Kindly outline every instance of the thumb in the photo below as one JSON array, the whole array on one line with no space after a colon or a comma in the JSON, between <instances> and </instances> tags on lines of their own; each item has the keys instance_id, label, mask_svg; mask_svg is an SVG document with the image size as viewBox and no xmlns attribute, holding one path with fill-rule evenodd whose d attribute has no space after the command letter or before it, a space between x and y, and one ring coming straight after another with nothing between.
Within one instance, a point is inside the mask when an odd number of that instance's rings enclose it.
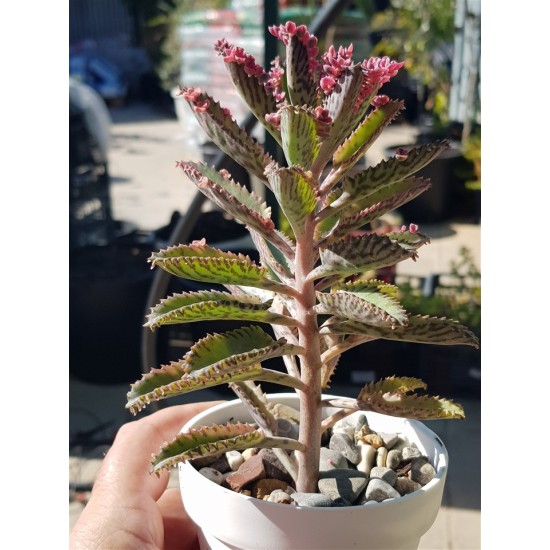
<instances>
[{"instance_id":1,"label":"thumb","mask_svg":"<svg viewBox=\"0 0 550 550\"><path fill-rule=\"evenodd\" d=\"M168 488L161 496L157 502L157 505L163 518L164 530L164 550L199 550L199 545L197 537L197 528L186 512L183 506L179 489L173 488Z\"/></svg>"}]
</instances>

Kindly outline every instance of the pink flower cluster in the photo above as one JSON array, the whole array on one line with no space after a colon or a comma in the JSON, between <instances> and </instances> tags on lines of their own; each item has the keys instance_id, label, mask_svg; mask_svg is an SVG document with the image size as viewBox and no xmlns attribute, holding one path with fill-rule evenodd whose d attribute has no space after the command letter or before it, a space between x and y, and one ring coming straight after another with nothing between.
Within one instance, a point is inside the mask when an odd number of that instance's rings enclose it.
<instances>
[{"instance_id":1,"label":"pink flower cluster","mask_svg":"<svg viewBox=\"0 0 550 550\"><path fill-rule=\"evenodd\" d=\"M319 85L326 95L331 94L338 79L345 69L350 67L352 63L353 43L347 48L340 46L337 52L332 44L328 51L323 54L323 63Z\"/></svg>"},{"instance_id":2,"label":"pink flower cluster","mask_svg":"<svg viewBox=\"0 0 550 550\"><path fill-rule=\"evenodd\" d=\"M285 97L285 93L282 88L282 79L284 74L284 70L281 65L279 55L271 62L272 68L268 73L267 76L268 77L264 83L264 88L267 92L272 94L278 102L284 101Z\"/></svg>"},{"instance_id":3,"label":"pink flower cluster","mask_svg":"<svg viewBox=\"0 0 550 550\"><path fill-rule=\"evenodd\" d=\"M177 95L181 95L185 100L191 103L192 107L195 112L205 112L209 108L210 104L208 99L201 99L202 95L202 90L199 88L185 87L181 87Z\"/></svg>"},{"instance_id":4,"label":"pink flower cluster","mask_svg":"<svg viewBox=\"0 0 550 550\"><path fill-rule=\"evenodd\" d=\"M223 58L225 63L236 63L244 66L244 70L247 75L259 77L263 75L264 71L262 67L256 63L254 56L246 53L243 48L232 45L225 39L221 39L216 42L214 48Z\"/></svg>"},{"instance_id":5,"label":"pink flower cluster","mask_svg":"<svg viewBox=\"0 0 550 550\"><path fill-rule=\"evenodd\" d=\"M306 48L308 56L308 67L310 75L314 75L319 63L317 59L317 56L319 52L317 45L317 38L313 35L310 34L305 25L301 25L297 26L293 21L288 21L283 25L268 27L269 32L278 39L282 41L286 45L288 45L292 37L296 36L302 45Z\"/></svg>"},{"instance_id":6,"label":"pink flower cluster","mask_svg":"<svg viewBox=\"0 0 550 550\"><path fill-rule=\"evenodd\" d=\"M361 64L363 75L363 83L358 98L354 107L357 110L363 103L373 93L379 90L382 85L387 82L398 73L399 69L403 68L404 62L391 61L389 57L385 56L381 58L377 57L372 57L365 61Z\"/></svg>"}]
</instances>

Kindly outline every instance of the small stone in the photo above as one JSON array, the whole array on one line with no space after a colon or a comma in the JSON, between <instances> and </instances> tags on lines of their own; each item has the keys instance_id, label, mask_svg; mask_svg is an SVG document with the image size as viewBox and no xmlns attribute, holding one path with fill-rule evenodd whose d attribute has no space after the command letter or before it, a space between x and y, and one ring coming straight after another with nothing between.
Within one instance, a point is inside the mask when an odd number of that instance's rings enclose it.
<instances>
[{"instance_id":1,"label":"small stone","mask_svg":"<svg viewBox=\"0 0 550 550\"><path fill-rule=\"evenodd\" d=\"M375 433L369 433L367 434L361 434L357 436L358 441L362 441L364 443L372 445L376 450L384 445L383 439L379 435Z\"/></svg>"},{"instance_id":2,"label":"small stone","mask_svg":"<svg viewBox=\"0 0 550 550\"><path fill-rule=\"evenodd\" d=\"M423 456L420 450L419 449L414 447L408 446L409 447L404 447L402 451L402 461L405 462L409 462L416 458L420 458Z\"/></svg>"},{"instance_id":3,"label":"small stone","mask_svg":"<svg viewBox=\"0 0 550 550\"><path fill-rule=\"evenodd\" d=\"M377 450L376 458L375 462L377 467L386 467L386 463L387 459L388 451L386 447L379 447Z\"/></svg>"},{"instance_id":4,"label":"small stone","mask_svg":"<svg viewBox=\"0 0 550 550\"><path fill-rule=\"evenodd\" d=\"M436 470L426 459L422 458L415 458L411 463L411 468L409 474L410 479L418 483L423 486L430 482L434 478L436 474Z\"/></svg>"},{"instance_id":5,"label":"small stone","mask_svg":"<svg viewBox=\"0 0 550 550\"><path fill-rule=\"evenodd\" d=\"M374 467L371 469L370 476L372 478L377 478L381 479L386 482L393 487L398 477L395 471L389 468L385 467Z\"/></svg>"},{"instance_id":6,"label":"small stone","mask_svg":"<svg viewBox=\"0 0 550 550\"><path fill-rule=\"evenodd\" d=\"M233 471L237 471L240 466L245 460L241 453L235 450L227 452L225 456L227 460L229 468Z\"/></svg>"},{"instance_id":7,"label":"small stone","mask_svg":"<svg viewBox=\"0 0 550 550\"><path fill-rule=\"evenodd\" d=\"M321 447L320 452L320 463L319 465L320 471L326 471L336 469L344 468L348 468L349 464L347 460L340 451L329 449L325 447Z\"/></svg>"},{"instance_id":8,"label":"small stone","mask_svg":"<svg viewBox=\"0 0 550 550\"><path fill-rule=\"evenodd\" d=\"M222 473L223 474L230 471L231 469L227 458L225 452L221 457L217 458L211 465L210 463L210 467L215 469Z\"/></svg>"},{"instance_id":9,"label":"small stone","mask_svg":"<svg viewBox=\"0 0 550 550\"><path fill-rule=\"evenodd\" d=\"M277 435L280 437L286 437L291 439L298 440L299 438L299 430L298 425L288 420L280 417L277 421Z\"/></svg>"},{"instance_id":10,"label":"small stone","mask_svg":"<svg viewBox=\"0 0 550 550\"><path fill-rule=\"evenodd\" d=\"M274 502L284 504L290 504L292 501L291 496L286 492L280 489L276 489L268 496L266 500L270 502Z\"/></svg>"},{"instance_id":11,"label":"small stone","mask_svg":"<svg viewBox=\"0 0 550 550\"><path fill-rule=\"evenodd\" d=\"M260 455L256 455L243 462L237 471L230 474L226 480L234 491L239 492L248 485L260 479L267 477L263 459Z\"/></svg>"},{"instance_id":12,"label":"small stone","mask_svg":"<svg viewBox=\"0 0 550 550\"><path fill-rule=\"evenodd\" d=\"M300 414L298 410L290 406L279 403L273 406L273 414L277 419L282 418L290 421L298 425L300 421Z\"/></svg>"},{"instance_id":13,"label":"small stone","mask_svg":"<svg viewBox=\"0 0 550 550\"><path fill-rule=\"evenodd\" d=\"M203 467L209 466L213 463L218 459L223 456L224 453L221 452L215 455L204 457L198 457L191 460L191 464L198 470L199 470Z\"/></svg>"},{"instance_id":14,"label":"small stone","mask_svg":"<svg viewBox=\"0 0 550 550\"><path fill-rule=\"evenodd\" d=\"M322 507L332 507L332 499L325 495L318 493L311 493L297 492L290 495L293 501L299 506Z\"/></svg>"},{"instance_id":15,"label":"small stone","mask_svg":"<svg viewBox=\"0 0 550 550\"><path fill-rule=\"evenodd\" d=\"M211 481L219 485L221 485L224 479L222 473L215 469L210 467L203 467L198 472Z\"/></svg>"},{"instance_id":16,"label":"small stone","mask_svg":"<svg viewBox=\"0 0 550 550\"><path fill-rule=\"evenodd\" d=\"M354 425L350 423L347 417L336 422L332 428L332 434L344 434L348 436L352 441L354 440L355 432L356 431Z\"/></svg>"},{"instance_id":17,"label":"small stone","mask_svg":"<svg viewBox=\"0 0 550 550\"><path fill-rule=\"evenodd\" d=\"M320 477L318 483L318 487L320 492L334 500L340 497L351 503L355 502L363 490L366 486L368 482L367 476L362 472L352 469L340 469L320 473Z\"/></svg>"},{"instance_id":18,"label":"small stone","mask_svg":"<svg viewBox=\"0 0 550 550\"><path fill-rule=\"evenodd\" d=\"M402 461L402 453L400 450L392 449L388 453L386 460L386 466L394 470L398 468Z\"/></svg>"},{"instance_id":19,"label":"small stone","mask_svg":"<svg viewBox=\"0 0 550 550\"><path fill-rule=\"evenodd\" d=\"M271 494L273 491L278 490L285 492L288 485L287 483L276 479L271 479L265 478L257 481L253 484L251 490L254 497L259 499L263 499Z\"/></svg>"},{"instance_id":20,"label":"small stone","mask_svg":"<svg viewBox=\"0 0 550 550\"><path fill-rule=\"evenodd\" d=\"M365 429L370 431L366 415L364 414L360 414L357 419L355 427L355 434L359 433L361 431L365 432Z\"/></svg>"},{"instance_id":21,"label":"small stone","mask_svg":"<svg viewBox=\"0 0 550 550\"><path fill-rule=\"evenodd\" d=\"M268 478L278 479L286 482L290 484L293 483L292 477L278 458L272 449L261 449L258 454L263 460L267 479Z\"/></svg>"},{"instance_id":22,"label":"small stone","mask_svg":"<svg viewBox=\"0 0 550 550\"><path fill-rule=\"evenodd\" d=\"M329 448L333 450L340 451L344 457L348 460L353 464L358 464L360 460L360 453L357 447L351 438L345 434L341 433L334 433L330 439Z\"/></svg>"},{"instance_id":23,"label":"small stone","mask_svg":"<svg viewBox=\"0 0 550 550\"><path fill-rule=\"evenodd\" d=\"M357 470L362 472L369 476L371 470L375 462L376 455L377 451L372 445L364 444L359 444L360 456L360 460L357 466Z\"/></svg>"},{"instance_id":24,"label":"small stone","mask_svg":"<svg viewBox=\"0 0 550 550\"><path fill-rule=\"evenodd\" d=\"M372 501L381 502L389 498L398 498L400 495L391 485L384 481L380 479L376 478L372 478L369 482L365 494L365 501Z\"/></svg>"},{"instance_id":25,"label":"small stone","mask_svg":"<svg viewBox=\"0 0 550 550\"><path fill-rule=\"evenodd\" d=\"M243 458L245 461L258 454L259 449L253 448L248 448L244 450L243 450L241 454Z\"/></svg>"},{"instance_id":26,"label":"small stone","mask_svg":"<svg viewBox=\"0 0 550 550\"><path fill-rule=\"evenodd\" d=\"M395 483L394 488L398 491L401 496L411 493L421 488L420 484L412 480L407 477L398 477Z\"/></svg>"},{"instance_id":27,"label":"small stone","mask_svg":"<svg viewBox=\"0 0 550 550\"><path fill-rule=\"evenodd\" d=\"M398 442L398 434L394 433L391 433L379 432L379 436L383 438L384 445L388 450L392 449L394 445Z\"/></svg>"},{"instance_id":28,"label":"small stone","mask_svg":"<svg viewBox=\"0 0 550 550\"><path fill-rule=\"evenodd\" d=\"M350 506L353 504L340 496L332 501L331 507L343 507Z\"/></svg>"},{"instance_id":29,"label":"small stone","mask_svg":"<svg viewBox=\"0 0 550 550\"><path fill-rule=\"evenodd\" d=\"M407 447L412 446L409 441L408 437L403 434L397 434L397 441L392 445L391 449L399 450L403 450L404 447Z\"/></svg>"}]
</instances>

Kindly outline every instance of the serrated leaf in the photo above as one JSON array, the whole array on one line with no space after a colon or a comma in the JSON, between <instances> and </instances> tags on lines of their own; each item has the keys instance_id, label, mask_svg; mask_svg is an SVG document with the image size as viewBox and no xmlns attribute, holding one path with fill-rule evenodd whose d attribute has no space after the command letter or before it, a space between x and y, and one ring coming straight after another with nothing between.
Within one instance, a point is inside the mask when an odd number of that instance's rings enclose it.
<instances>
[{"instance_id":1,"label":"serrated leaf","mask_svg":"<svg viewBox=\"0 0 550 550\"><path fill-rule=\"evenodd\" d=\"M422 380L411 377L399 377L391 376L378 381L369 383L363 387L358 397L359 400L367 400L372 395L378 393L404 394L417 389L426 389L426 385Z\"/></svg>"},{"instance_id":2,"label":"serrated leaf","mask_svg":"<svg viewBox=\"0 0 550 550\"><path fill-rule=\"evenodd\" d=\"M185 433L178 434L173 441L163 446L160 451L152 460L152 471L157 473L164 469L168 469L183 461L201 457L211 456L232 450L242 450L255 447L260 448L281 448L295 450L303 450L303 445L297 441L288 438L272 437L266 436L263 431L250 424L244 424L240 422L236 424L217 425L196 429L192 429Z\"/></svg>"},{"instance_id":3,"label":"serrated leaf","mask_svg":"<svg viewBox=\"0 0 550 550\"><path fill-rule=\"evenodd\" d=\"M330 134L323 142L316 162L314 162L312 169L315 173L320 168L319 163L324 162L331 158L336 149L355 127L357 125L356 116L354 112L354 106L362 86L363 80L363 74L360 64L356 64L355 66L345 69L339 78L335 86L333 91L326 99L323 107L327 109L332 120L332 124Z\"/></svg>"},{"instance_id":4,"label":"serrated leaf","mask_svg":"<svg viewBox=\"0 0 550 550\"><path fill-rule=\"evenodd\" d=\"M369 283L361 282L343 284L332 288L333 292L349 294L380 309L399 324L406 324L408 317L406 312L397 299L397 287L391 285L387 285L378 281ZM359 318L350 316L349 319L360 320ZM332 314L337 315L333 310Z\"/></svg>"},{"instance_id":5,"label":"serrated leaf","mask_svg":"<svg viewBox=\"0 0 550 550\"><path fill-rule=\"evenodd\" d=\"M418 232L404 231L397 231L393 232L389 232L385 234L391 241L397 243L406 250L413 251L430 242L430 238L423 234Z\"/></svg>"},{"instance_id":6,"label":"serrated leaf","mask_svg":"<svg viewBox=\"0 0 550 550\"><path fill-rule=\"evenodd\" d=\"M346 172L356 164L376 140L384 129L397 115L404 107L404 101L390 101L383 106L373 110L336 151L333 156L333 164L340 176Z\"/></svg>"},{"instance_id":7,"label":"serrated leaf","mask_svg":"<svg viewBox=\"0 0 550 550\"><path fill-rule=\"evenodd\" d=\"M225 63L234 84L240 96L246 103L256 118L277 141L281 144L281 139L280 132L272 125L266 122L265 115L277 111L276 101L272 94L267 93L262 83L259 78L253 75L248 75L244 69L244 64L234 63Z\"/></svg>"},{"instance_id":8,"label":"serrated leaf","mask_svg":"<svg viewBox=\"0 0 550 550\"><path fill-rule=\"evenodd\" d=\"M370 202L370 198L364 199L364 203L353 205L346 210L345 214L341 214L340 218L336 215L330 217L323 221L318 227L321 228L331 228L318 243L323 246L341 239L345 237L353 231L362 228L371 222L390 212L412 200L431 187L430 181L419 178L412 178L399 182L394 186L404 190L389 198L380 201L361 210L355 214L346 215L356 207L360 208L362 204Z\"/></svg>"},{"instance_id":9,"label":"serrated leaf","mask_svg":"<svg viewBox=\"0 0 550 550\"><path fill-rule=\"evenodd\" d=\"M305 108L297 106L286 106L279 111L281 115L281 125L282 147L287 163L291 166L299 166L305 170L309 169L317 156L319 152L319 140L317 136L316 123L311 114Z\"/></svg>"},{"instance_id":10,"label":"serrated leaf","mask_svg":"<svg viewBox=\"0 0 550 550\"><path fill-rule=\"evenodd\" d=\"M469 345L478 349L479 343L475 335L466 327L451 319L422 316L409 316L408 326L399 326L392 328L377 327L353 321L328 323L321 329L321 333L344 334L363 334L382 339L441 345Z\"/></svg>"},{"instance_id":11,"label":"serrated leaf","mask_svg":"<svg viewBox=\"0 0 550 550\"><path fill-rule=\"evenodd\" d=\"M397 417L421 420L448 419L462 419L465 417L463 407L450 400L438 397L411 395L402 395L377 393L369 396L366 401L357 401L359 410L372 411Z\"/></svg>"},{"instance_id":12,"label":"serrated leaf","mask_svg":"<svg viewBox=\"0 0 550 550\"><path fill-rule=\"evenodd\" d=\"M311 187L305 174L302 170L296 167L268 170L267 176L277 200L283 212L287 218L296 236L303 234L308 216L314 211L317 201L314 189Z\"/></svg>"},{"instance_id":13,"label":"serrated leaf","mask_svg":"<svg viewBox=\"0 0 550 550\"><path fill-rule=\"evenodd\" d=\"M195 241L189 245L180 245L171 247L152 254L148 260L153 266L157 266L174 275L184 278L203 282L223 284L253 286L275 291L292 294L293 290L285 285L272 280L267 277L267 268L258 266L247 256L224 251L208 246L204 240Z\"/></svg>"},{"instance_id":14,"label":"serrated leaf","mask_svg":"<svg viewBox=\"0 0 550 550\"><path fill-rule=\"evenodd\" d=\"M264 237L254 230L250 230L250 234L255 246L259 253L262 264L263 264L269 267L274 275L281 281L292 278L293 263L284 256L278 249L270 247Z\"/></svg>"},{"instance_id":15,"label":"serrated leaf","mask_svg":"<svg viewBox=\"0 0 550 550\"><path fill-rule=\"evenodd\" d=\"M246 133L228 113L207 93L203 92L200 97L200 101L208 101L209 107L203 111L193 109L193 104L188 101L196 118L206 134L217 146L239 164L265 182L264 170L273 160L256 140Z\"/></svg>"},{"instance_id":16,"label":"serrated leaf","mask_svg":"<svg viewBox=\"0 0 550 550\"><path fill-rule=\"evenodd\" d=\"M286 49L286 79L287 91L290 102L294 105L312 105L316 97L316 88L309 70L309 60L307 48L300 41L296 36L292 36L288 42Z\"/></svg>"},{"instance_id":17,"label":"serrated leaf","mask_svg":"<svg viewBox=\"0 0 550 550\"><path fill-rule=\"evenodd\" d=\"M307 280L312 280L330 275L349 275L393 265L408 258L415 257L415 252L407 250L383 235L370 234L357 237L350 237L337 242L319 250L322 264L314 269L308 276Z\"/></svg>"},{"instance_id":18,"label":"serrated leaf","mask_svg":"<svg viewBox=\"0 0 550 550\"><path fill-rule=\"evenodd\" d=\"M329 293L317 292L317 297L319 304L315 307L315 311L320 314L327 314L377 326L383 326L390 327L395 326L397 319L389 314L384 310L375 305L364 300L357 296L347 292L339 291ZM403 309L400 316L401 322L406 321L406 316ZM394 310L398 311L397 306Z\"/></svg>"}]
</instances>

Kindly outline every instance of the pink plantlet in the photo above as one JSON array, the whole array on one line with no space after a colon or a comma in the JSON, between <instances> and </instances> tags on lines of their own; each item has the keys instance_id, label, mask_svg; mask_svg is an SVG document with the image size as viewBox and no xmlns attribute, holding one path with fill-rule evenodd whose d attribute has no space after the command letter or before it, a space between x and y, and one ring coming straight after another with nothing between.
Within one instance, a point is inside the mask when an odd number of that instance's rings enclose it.
<instances>
[{"instance_id":1,"label":"pink plantlet","mask_svg":"<svg viewBox=\"0 0 550 550\"><path fill-rule=\"evenodd\" d=\"M362 62L361 66L363 74L363 83L357 100L353 109L358 110L367 98L378 91L383 84L388 82L394 76L395 76L404 63L393 61L386 56L382 58L376 57L372 57Z\"/></svg>"},{"instance_id":2,"label":"pink plantlet","mask_svg":"<svg viewBox=\"0 0 550 550\"><path fill-rule=\"evenodd\" d=\"M376 95L371 103L377 108L381 107L385 105L389 102L389 97L386 95Z\"/></svg>"},{"instance_id":3,"label":"pink plantlet","mask_svg":"<svg viewBox=\"0 0 550 550\"><path fill-rule=\"evenodd\" d=\"M225 38L221 38L215 43L214 47L215 51L217 51L219 55L223 55L226 49L230 47L229 43Z\"/></svg>"},{"instance_id":4,"label":"pink plantlet","mask_svg":"<svg viewBox=\"0 0 550 550\"><path fill-rule=\"evenodd\" d=\"M324 137L328 136L330 132L330 126L332 123L332 118L329 113L328 109L319 106L314 109L314 115L317 122L317 132L319 136Z\"/></svg>"},{"instance_id":5,"label":"pink plantlet","mask_svg":"<svg viewBox=\"0 0 550 550\"><path fill-rule=\"evenodd\" d=\"M270 113L265 115L265 119L266 121L277 129L280 129L281 117L280 113L278 112L274 112L276 113Z\"/></svg>"},{"instance_id":6,"label":"pink plantlet","mask_svg":"<svg viewBox=\"0 0 550 550\"><path fill-rule=\"evenodd\" d=\"M320 87L326 95L327 95L331 94L333 90L336 83L336 81L333 77L327 76L321 78L319 83Z\"/></svg>"},{"instance_id":7,"label":"pink plantlet","mask_svg":"<svg viewBox=\"0 0 550 550\"><path fill-rule=\"evenodd\" d=\"M402 233L406 232L407 231L407 227L406 225L402 225L400 231Z\"/></svg>"},{"instance_id":8,"label":"pink plantlet","mask_svg":"<svg viewBox=\"0 0 550 550\"><path fill-rule=\"evenodd\" d=\"M193 110L198 113L201 113L207 111L210 105L210 101L208 99L204 99L204 100L199 102L199 101L195 102L193 106Z\"/></svg>"},{"instance_id":9,"label":"pink plantlet","mask_svg":"<svg viewBox=\"0 0 550 550\"><path fill-rule=\"evenodd\" d=\"M278 26L273 26L268 28L269 32L278 39L288 46L292 37L296 36L300 43L306 48L308 57L308 69L311 76L314 74L319 64L318 60L316 58L319 52L317 45L318 41L316 37L310 34L305 25L296 26L295 22L289 21Z\"/></svg>"},{"instance_id":10,"label":"pink plantlet","mask_svg":"<svg viewBox=\"0 0 550 550\"><path fill-rule=\"evenodd\" d=\"M225 169L221 169L219 172L219 173L223 178L227 180L231 179L231 174Z\"/></svg>"},{"instance_id":11,"label":"pink plantlet","mask_svg":"<svg viewBox=\"0 0 550 550\"><path fill-rule=\"evenodd\" d=\"M411 223L409 226L409 232L413 234L417 232L419 228L417 224Z\"/></svg>"},{"instance_id":12,"label":"pink plantlet","mask_svg":"<svg viewBox=\"0 0 550 550\"><path fill-rule=\"evenodd\" d=\"M269 93L274 96L277 101L280 102L284 101L285 97L285 93L282 88L282 82L284 71L281 65L279 55L271 62L272 68L267 74L267 77L264 82L264 89Z\"/></svg>"},{"instance_id":13,"label":"pink plantlet","mask_svg":"<svg viewBox=\"0 0 550 550\"><path fill-rule=\"evenodd\" d=\"M199 99L202 94L202 90L200 88L186 87L180 87L179 91L177 95L181 95L184 99L193 103Z\"/></svg>"},{"instance_id":14,"label":"pink plantlet","mask_svg":"<svg viewBox=\"0 0 550 550\"><path fill-rule=\"evenodd\" d=\"M406 160L408 158L409 152L409 151L403 148L398 148L395 153L395 158L400 161Z\"/></svg>"}]
</instances>

